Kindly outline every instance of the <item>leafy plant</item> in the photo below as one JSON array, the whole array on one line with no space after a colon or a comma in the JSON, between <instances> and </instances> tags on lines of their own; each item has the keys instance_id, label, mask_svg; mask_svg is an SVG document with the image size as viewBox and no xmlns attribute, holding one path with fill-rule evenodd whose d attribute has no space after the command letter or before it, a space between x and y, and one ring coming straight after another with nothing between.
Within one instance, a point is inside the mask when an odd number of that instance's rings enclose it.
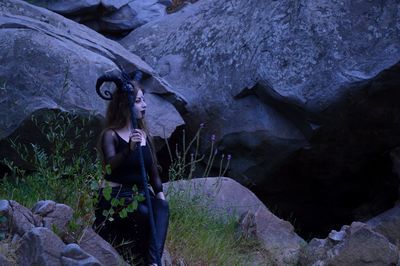
<instances>
[{"instance_id":1,"label":"leafy plant","mask_svg":"<svg viewBox=\"0 0 400 266\"><path fill-rule=\"evenodd\" d=\"M92 157L87 144L89 139L93 138L93 131L84 130L91 118L83 119L74 114L69 114L61 112L53 112L40 122L35 116L31 119L45 137L47 143L40 145L36 143L22 144L18 138L10 141L11 146L18 152L20 158L33 166L34 172L29 172L19 167L11 160L3 159L2 163L10 168L10 173L0 180L0 198L13 199L28 207L32 207L38 200L49 199L71 206L74 210L73 218L68 225L68 236L78 242L84 228L92 226L94 219L94 207L98 200L98 193L104 172L111 170L101 166L100 160ZM208 211L207 204L204 198L188 198L188 191L183 194L177 192L168 195L170 210L170 226L166 244L174 259L182 258L187 263L191 265L244 265L248 259L248 252L259 248L257 243L244 237L236 230L237 222L233 217L224 218ZM187 145L184 131L181 152L176 145L174 159L167 141L167 146L172 162L169 171L170 180L187 179L193 178L198 163L208 160L203 176L208 176L219 151L215 147L215 136L211 136L212 143L208 156L199 154L201 126L193 138ZM124 218L136 209L139 201L144 200L140 194L135 194L136 189L132 188L136 197L128 205L123 198L111 197L111 187L107 186L102 189L104 197L111 202L111 208L103 213L108 220L112 220L115 215ZM229 166L231 156L222 154L219 166L219 176L224 176ZM62 234L58 229L54 228L54 232Z\"/></svg>"},{"instance_id":2,"label":"leafy plant","mask_svg":"<svg viewBox=\"0 0 400 266\"><path fill-rule=\"evenodd\" d=\"M80 229L90 225L93 221L93 207L97 200L97 189L102 175L100 163L91 157L87 144L93 136L93 130L85 131L85 127L92 118L80 118L77 114L55 111L45 115L43 119L39 121L35 115L31 119L38 131L45 137L45 142L42 146L36 143L22 144L17 138L10 141L10 145L15 149L21 159L33 167L33 171L28 173L6 158L0 162L9 167L11 173L4 176L1 181L0 192L0 198L12 199L28 207L32 207L37 201L48 199L71 206L75 210L73 222L70 229L79 229L73 224L79 221ZM71 235L78 237L79 232L70 231Z\"/></svg>"}]
</instances>

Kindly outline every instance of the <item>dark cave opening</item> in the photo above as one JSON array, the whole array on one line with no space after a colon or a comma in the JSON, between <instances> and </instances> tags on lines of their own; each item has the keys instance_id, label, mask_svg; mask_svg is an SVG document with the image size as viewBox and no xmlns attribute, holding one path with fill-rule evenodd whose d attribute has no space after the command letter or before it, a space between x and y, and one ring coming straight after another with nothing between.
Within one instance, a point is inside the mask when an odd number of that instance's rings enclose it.
<instances>
[{"instance_id":1,"label":"dark cave opening","mask_svg":"<svg viewBox=\"0 0 400 266\"><path fill-rule=\"evenodd\" d=\"M393 207L398 197L399 178L392 170L392 164L389 153L385 153L364 163L359 172L353 172L350 168L341 172L341 177L333 180L320 178L322 176L311 176L300 167L296 167L293 163L283 166L277 175L286 176L285 180L281 179L280 185L275 184L275 188L280 187L279 191L275 189L270 193L266 192L263 186L253 187L253 191L268 207L275 215L292 223L297 234L308 241L315 237L325 239L331 230L338 230L345 224L350 224L354 221L360 221L364 222L380 213ZM314 166L314 171L324 172L325 165L319 164ZM301 152L293 156L302 156Z\"/></svg>"},{"instance_id":2,"label":"dark cave opening","mask_svg":"<svg viewBox=\"0 0 400 266\"><path fill-rule=\"evenodd\" d=\"M400 66L397 65L385 71L369 82L354 84L354 88L322 114L323 120L320 127L314 133L309 141L309 145L291 154L279 168L266 178L266 182L251 189L280 218L287 220L293 224L297 233L306 240L316 237L325 239L331 230L338 230L344 225L349 224L354 221L364 222L393 207L399 197L399 173L394 170L393 159L390 153L400 146L400 91L398 90Z\"/></svg>"}]
</instances>

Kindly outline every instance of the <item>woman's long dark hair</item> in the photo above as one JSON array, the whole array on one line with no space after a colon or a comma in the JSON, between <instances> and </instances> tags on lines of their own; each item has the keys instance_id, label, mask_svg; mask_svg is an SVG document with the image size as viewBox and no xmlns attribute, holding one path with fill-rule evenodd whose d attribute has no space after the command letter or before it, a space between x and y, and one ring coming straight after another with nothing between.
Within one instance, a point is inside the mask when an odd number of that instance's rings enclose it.
<instances>
[{"instance_id":1,"label":"woman's long dark hair","mask_svg":"<svg viewBox=\"0 0 400 266\"><path fill-rule=\"evenodd\" d=\"M112 99L108 105L106 113L106 121L104 128L101 133L99 137L98 144L98 149L100 153L102 161L104 167L104 154L101 145L104 132L110 129L114 129L113 130L122 128L126 125L128 120L130 117L130 110L127 93L118 88L112 93ZM155 168L162 173L162 168L159 164L157 158L153 138L150 134L144 117L141 119L137 119L138 128L143 130L148 138L149 141L151 154ZM133 82L134 86L133 97L135 100L139 90L143 90L138 82Z\"/></svg>"}]
</instances>

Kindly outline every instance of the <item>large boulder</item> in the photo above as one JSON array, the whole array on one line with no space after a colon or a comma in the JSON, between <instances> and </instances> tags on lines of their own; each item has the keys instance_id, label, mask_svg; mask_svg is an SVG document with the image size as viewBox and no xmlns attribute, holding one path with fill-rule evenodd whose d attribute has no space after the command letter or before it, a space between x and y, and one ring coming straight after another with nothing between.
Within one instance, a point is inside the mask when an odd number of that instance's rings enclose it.
<instances>
[{"instance_id":1,"label":"large boulder","mask_svg":"<svg viewBox=\"0 0 400 266\"><path fill-rule=\"evenodd\" d=\"M148 123L152 135L160 139L170 136L176 127L184 123L175 106L181 109L185 102L172 92L170 85L163 80L144 62L137 56L131 53L115 42L108 39L86 27L45 9L31 5L25 2L16 0L0 1L0 79L0 112L8 114L0 117L0 140L8 136L14 140L18 135L24 136L18 140L30 143L38 143L40 134L32 134L34 128L29 124L32 113L46 109L55 109L85 115L91 114L98 118L104 117L106 102L96 95L95 86L98 77L108 71L115 71L117 64L123 67L128 73L139 68L150 76L145 83L146 98L148 103ZM0 147L2 151L1 158L13 158L8 142L0 141ZM102 120L95 120L98 129ZM24 125L23 130L16 130ZM164 118L168 114L168 119L160 120Z\"/></svg>"},{"instance_id":2,"label":"large boulder","mask_svg":"<svg viewBox=\"0 0 400 266\"><path fill-rule=\"evenodd\" d=\"M32 213L38 215L42 218L43 226L51 230L55 230L60 233L67 231L67 227L68 223L72 220L73 214L73 209L67 205L63 204L59 204L53 201L49 200L43 200L38 202L34 205L32 209Z\"/></svg>"},{"instance_id":3,"label":"large boulder","mask_svg":"<svg viewBox=\"0 0 400 266\"><path fill-rule=\"evenodd\" d=\"M225 177L213 178L209 177L207 178L199 178L188 180L182 180L165 183L165 190L168 198L172 193L182 193L192 199L198 198L212 211L218 213L220 217L228 217L233 215L241 225L244 233L254 237L259 240L263 247L271 256L270 260L279 265L292 265L297 263L300 249L307 243L295 233L293 227L290 223L279 218L272 214L262 202L249 190L232 179Z\"/></svg>"},{"instance_id":4,"label":"large boulder","mask_svg":"<svg viewBox=\"0 0 400 266\"><path fill-rule=\"evenodd\" d=\"M100 266L104 265L102 264L95 258L81 249L77 244L72 243L67 245L66 245L63 250L61 256L62 254L61 261L63 266Z\"/></svg>"},{"instance_id":5,"label":"large boulder","mask_svg":"<svg viewBox=\"0 0 400 266\"><path fill-rule=\"evenodd\" d=\"M204 0L188 6L180 11L140 27L120 41L123 46L141 56L187 100L189 113L183 117L193 131L202 122L206 122L205 134L216 134L218 148L233 155L229 175L254 189L258 195L270 195L261 200L277 206L285 216L294 215L305 236L313 231L325 235L333 226L359 218L365 219L393 206L393 189L399 184L387 170L388 157L386 152L400 145L400 111L398 86L400 69L400 30L398 1L299 1L245 0L222 1ZM316 220L311 216L316 212L327 219Z\"/></svg>"},{"instance_id":6,"label":"large boulder","mask_svg":"<svg viewBox=\"0 0 400 266\"><path fill-rule=\"evenodd\" d=\"M348 226L343 226L339 232L333 230L326 239L313 239L304 250L300 261L300 265L335 265L339 266L352 265L396 265L399 258L399 253L397 247L389 242L384 236L373 231L368 225L359 222L355 222Z\"/></svg>"},{"instance_id":7,"label":"large boulder","mask_svg":"<svg viewBox=\"0 0 400 266\"><path fill-rule=\"evenodd\" d=\"M11 261L1 254L0 255L0 265L5 266L11 266L13 265Z\"/></svg>"},{"instance_id":8,"label":"large boulder","mask_svg":"<svg viewBox=\"0 0 400 266\"><path fill-rule=\"evenodd\" d=\"M49 200L37 202L33 208L34 213L17 202L9 200L0 200L0 233L6 232L5 238L11 241L1 241L0 246L0 265L7 265L8 262L19 265L82 265L126 265L123 259L113 247L98 235L90 228L86 228L79 239L79 243L71 243L65 244L58 234L62 234L67 230L66 226L72 217L72 210L69 206L57 203Z\"/></svg>"},{"instance_id":9,"label":"large boulder","mask_svg":"<svg viewBox=\"0 0 400 266\"><path fill-rule=\"evenodd\" d=\"M126 34L144 24L148 22L159 18L166 15L166 7L170 4L169 0L165 1L151 0L144 1L138 0L120 0L116 1L104 0L76 1L56 0L58 1L39 0L29 1L29 2L36 5L41 6L75 21L83 24L95 30L104 34Z\"/></svg>"},{"instance_id":10,"label":"large boulder","mask_svg":"<svg viewBox=\"0 0 400 266\"><path fill-rule=\"evenodd\" d=\"M116 250L107 242L100 237L94 230L90 228L86 228L83 232L79 243L78 243L80 247L85 253L89 254L97 259L101 263L104 265L125 265L125 263Z\"/></svg>"},{"instance_id":11,"label":"large boulder","mask_svg":"<svg viewBox=\"0 0 400 266\"><path fill-rule=\"evenodd\" d=\"M106 71L116 69L116 62L129 72L139 69L151 75L147 83L146 92L151 93L156 93L160 96L167 95L173 100L171 87L166 82L159 78L151 68L137 56L131 53L118 44L83 26L45 9L30 5L22 1L14 0L0 3L1 49L1 63L3 67L0 72L0 79L4 96L0 107L2 111L8 110L8 116L1 119L1 137L9 135L23 120L26 116L36 110L44 108L56 108L64 110L77 110L103 114L105 109L105 102L96 96L94 88L97 78ZM164 109L161 113L169 112L171 116L180 116L171 105L164 105ZM163 106L158 105L148 109L150 114L157 114L157 109ZM153 135L162 135L162 129ZM173 133L166 131L166 137ZM150 93L149 98L156 97ZM179 102L179 98L175 97L176 101ZM155 123L150 120L151 124Z\"/></svg>"},{"instance_id":12,"label":"large boulder","mask_svg":"<svg viewBox=\"0 0 400 266\"><path fill-rule=\"evenodd\" d=\"M395 1L388 1L379 12L377 3L348 3L344 6L337 3L316 3L312 1L298 6L291 1L247 1L238 0L231 2L200 1L179 12L144 26L128 35L121 42L124 46L138 54L151 65L185 97L192 112L188 121L192 125L204 120L208 122L210 130L215 131L220 138L225 138L236 132L236 139L242 137L238 134L249 132L259 140L264 136L266 140L272 141L277 137L287 140L299 140L309 137L316 125L309 121L312 117L304 117L304 112L318 114L333 103L350 88L349 83L371 79L383 70L396 64L400 60L399 44L399 31L395 21L397 6ZM361 10L369 10L380 18L380 23L363 13L359 14ZM243 173L253 162L244 165L238 173ZM259 160L255 165L262 165L264 161ZM375 50L367 49L368 45L374 46ZM347 34L358 29L357 34ZM246 148L253 143L245 143ZM261 134L255 135L258 129ZM380 38L383 34L387 38ZM268 156L269 161L274 160Z\"/></svg>"},{"instance_id":13,"label":"large boulder","mask_svg":"<svg viewBox=\"0 0 400 266\"><path fill-rule=\"evenodd\" d=\"M61 253L65 245L60 238L56 235L50 230L46 228L42 227L35 227L30 230L22 237L20 241L20 245L16 252L18 257L18 265L25 266L33 265L54 266L61 266Z\"/></svg>"},{"instance_id":14,"label":"large boulder","mask_svg":"<svg viewBox=\"0 0 400 266\"><path fill-rule=\"evenodd\" d=\"M400 243L400 205L397 205L391 209L387 211L382 213L366 222L373 230L381 234L387 238L392 244L397 245Z\"/></svg>"},{"instance_id":15,"label":"large boulder","mask_svg":"<svg viewBox=\"0 0 400 266\"><path fill-rule=\"evenodd\" d=\"M22 237L26 233L32 229L36 227L42 227L42 220L40 216L34 214L27 208L19 204L18 202L10 200L0 200L0 217L5 217L6 222L8 225L7 232L12 235L16 234Z\"/></svg>"}]
</instances>

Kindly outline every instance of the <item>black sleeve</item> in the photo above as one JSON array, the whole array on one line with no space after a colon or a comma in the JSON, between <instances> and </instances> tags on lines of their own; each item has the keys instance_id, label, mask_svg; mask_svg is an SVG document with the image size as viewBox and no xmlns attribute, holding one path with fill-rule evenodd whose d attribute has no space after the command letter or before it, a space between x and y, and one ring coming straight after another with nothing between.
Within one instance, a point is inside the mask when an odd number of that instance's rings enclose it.
<instances>
[{"instance_id":1,"label":"black sleeve","mask_svg":"<svg viewBox=\"0 0 400 266\"><path fill-rule=\"evenodd\" d=\"M104 157L104 162L107 166L108 163L111 167L111 171L112 171L118 167L126 158L129 154L130 150L129 145L122 151L118 153L116 153L116 145L118 140L116 134L112 129L109 129L103 133L102 140L102 149Z\"/></svg>"},{"instance_id":2,"label":"black sleeve","mask_svg":"<svg viewBox=\"0 0 400 266\"><path fill-rule=\"evenodd\" d=\"M149 174L150 183L156 195L160 192L164 191L163 190L163 188L162 184L161 179L159 176L159 174L156 166L153 164L148 174Z\"/></svg>"}]
</instances>

